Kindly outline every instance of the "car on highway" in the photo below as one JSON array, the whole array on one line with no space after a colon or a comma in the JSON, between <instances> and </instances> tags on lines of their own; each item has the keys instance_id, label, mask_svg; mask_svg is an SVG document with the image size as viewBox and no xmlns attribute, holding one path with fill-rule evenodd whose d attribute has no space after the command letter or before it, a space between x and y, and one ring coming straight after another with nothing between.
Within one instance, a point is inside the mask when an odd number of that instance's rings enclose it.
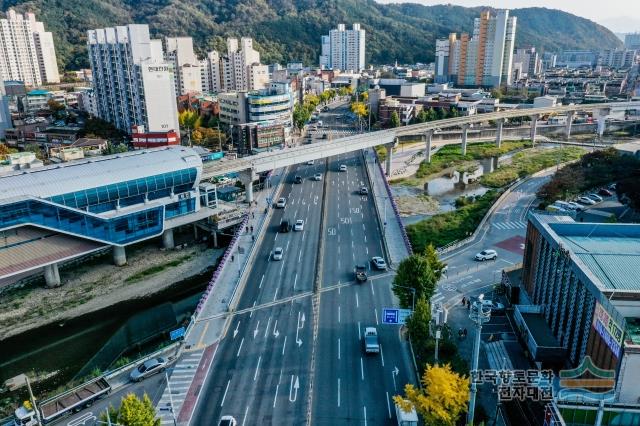
<instances>
[{"instance_id":1,"label":"car on highway","mask_svg":"<svg viewBox=\"0 0 640 426\"><path fill-rule=\"evenodd\" d=\"M218 424L218 426L237 426L237 422L235 418L234 417L229 415L224 415L226 416L222 416Z\"/></svg>"},{"instance_id":2,"label":"car on highway","mask_svg":"<svg viewBox=\"0 0 640 426\"><path fill-rule=\"evenodd\" d=\"M386 262L383 257L378 256L374 256L376 257L372 257L371 262L375 269L379 270L383 270L385 271L387 270L387 266Z\"/></svg>"},{"instance_id":3,"label":"car on highway","mask_svg":"<svg viewBox=\"0 0 640 426\"><path fill-rule=\"evenodd\" d=\"M305 163L308 165L312 165L314 164L314 160L312 159L310 160L309 160Z\"/></svg>"},{"instance_id":4,"label":"car on highway","mask_svg":"<svg viewBox=\"0 0 640 426\"><path fill-rule=\"evenodd\" d=\"M303 181L302 177L298 175L297 174L294 178L294 183L299 184L301 184Z\"/></svg>"},{"instance_id":5,"label":"car on highway","mask_svg":"<svg viewBox=\"0 0 640 426\"><path fill-rule=\"evenodd\" d=\"M347 166L345 164L341 164L339 167L339 171L342 172L346 172L347 170Z\"/></svg>"},{"instance_id":6,"label":"car on highway","mask_svg":"<svg viewBox=\"0 0 640 426\"><path fill-rule=\"evenodd\" d=\"M596 203L597 202L590 198L585 196L582 196L577 199L577 202L586 205L595 205Z\"/></svg>"},{"instance_id":7,"label":"car on highway","mask_svg":"<svg viewBox=\"0 0 640 426\"><path fill-rule=\"evenodd\" d=\"M497 259L497 252L494 250L490 249L486 249L476 254L474 258L477 261L493 260Z\"/></svg>"},{"instance_id":8,"label":"car on highway","mask_svg":"<svg viewBox=\"0 0 640 426\"><path fill-rule=\"evenodd\" d=\"M282 260L283 256L283 248L281 247L276 247L273 252L272 257L273 260L277 261Z\"/></svg>"},{"instance_id":9,"label":"car on highway","mask_svg":"<svg viewBox=\"0 0 640 426\"><path fill-rule=\"evenodd\" d=\"M603 200L603 198L598 195L594 193L590 193L590 194L585 195L589 198L593 200L597 203L602 202Z\"/></svg>"},{"instance_id":10,"label":"car on highway","mask_svg":"<svg viewBox=\"0 0 640 426\"><path fill-rule=\"evenodd\" d=\"M380 349L377 331L376 327L366 327L364 333L363 340L363 344L364 350L366 354L373 353L379 353Z\"/></svg>"},{"instance_id":11,"label":"car on highway","mask_svg":"<svg viewBox=\"0 0 640 426\"><path fill-rule=\"evenodd\" d=\"M287 220L282 220L281 224L280 222L279 232L282 233L286 233L290 231L291 231L291 225L289 221Z\"/></svg>"},{"instance_id":12,"label":"car on highway","mask_svg":"<svg viewBox=\"0 0 640 426\"><path fill-rule=\"evenodd\" d=\"M365 265L356 265L355 268L354 272L355 272L356 281L361 282L366 282L368 278L367 275L367 269Z\"/></svg>"},{"instance_id":13,"label":"car on highway","mask_svg":"<svg viewBox=\"0 0 640 426\"><path fill-rule=\"evenodd\" d=\"M303 231L304 227L304 220L300 219L297 219L294 225L294 231Z\"/></svg>"},{"instance_id":14,"label":"car on highway","mask_svg":"<svg viewBox=\"0 0 640 426\"><path fill-rule=\"evenodd\" d=\"M167 361L164 357L156 357L148 360L140 364L132 370L129 376L132 381L137 382L141 381L146 378L157 373L164 371L166 367Z\"/></svg>"},{"instance_id":15,"label":"car on highway","mask_svg":"<svg viewBox=\"0 0 640 426\"><path fill-rule=\"evenodd\" d=\"M286 204L286 198L282 197L278 199L276 203L276 208L285 208Z\"/></svg>"},{"instance_id":16,"label":"car on highway","mask_svg":"<svg viewBox=\"0 0 640 426\"><path fill-rule=\"evenodd\" d=\"M317 181L321 181L322 179L322 174L318 173L316 173L313 177L314 180Z\"/></svg>"},{"instance_id":17,"label":"car on highway","mask_svg":"<svg viewBox=\"0 0 640 426\"><path fill-rule=\"evenodd\" d=\"M368 188L366 186L362 186L361 188L360 186L359 194L362 195L368 195Z\"/></svg>"}]
</instances>

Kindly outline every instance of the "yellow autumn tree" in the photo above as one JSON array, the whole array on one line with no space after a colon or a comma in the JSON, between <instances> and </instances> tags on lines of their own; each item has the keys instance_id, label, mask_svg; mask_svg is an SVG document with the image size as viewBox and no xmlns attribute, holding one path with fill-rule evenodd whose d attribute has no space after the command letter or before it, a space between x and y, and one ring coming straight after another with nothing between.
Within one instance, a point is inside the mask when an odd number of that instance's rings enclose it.
<instances>
[{"instance_id":1,"label":"yellow autumn tree","mask_svg":"<svg viewBox=\"0 0 640 426\"><path fill-rule=\"evenodd\" d=\"M365 103L361 102L353 102L351 105L351 109L353 113L357 115L360 118L367 116L368 112Z\"/></svg>"},{"instance_id":2,"label":"yellow autumn tree","mask_svg":"<svg viewBox=\"0 0 640 426\"><path fill-rule=\"evenodd\" d=\"M146 393L142 399L138 398L135 394L131 393L123 397L117 416L117 423L124 426L159 426L161 423L160 419L156 417L156 410Z\"/></svg>"},{"instance_id":3,"label":"yellow autumn tree","mask_svg":"<svg viewBox=\"0 0 640 426\"><path fill-rule=\"evenodd\" d=\"M394 396L394 400L403 410L409 411L413 405L427 426L454 426L462 412L466 410L469 396L469 380L466 376L462 376L451 370L450 365L436 366L427 365L422 378L423 389L418 389L409 383L405 387L405 396Z\"/></svg>"}]
</instances>

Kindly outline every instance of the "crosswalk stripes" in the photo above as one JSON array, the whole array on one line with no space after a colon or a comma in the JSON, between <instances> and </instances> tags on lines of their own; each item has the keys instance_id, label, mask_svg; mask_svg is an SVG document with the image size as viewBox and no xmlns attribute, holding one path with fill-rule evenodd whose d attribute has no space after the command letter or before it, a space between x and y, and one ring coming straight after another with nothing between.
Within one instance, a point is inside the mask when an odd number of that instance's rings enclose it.
<instances>
[{"instance_id":1,"label":"crosswalk stripes","mask_svg":"<svg viewBox=\"0 0 640 426\"><path fill-rule=\"evenodd\" d=\"M503 230L508 230L506 229L512 230L517 229L526 228L526 222L522 221L507 221L509 222L504 222L492 223L493 227Z\"/></svg>"},{"instance_id":2,"label":"crosswalk stripes","mask_svg":"<svg viewBox=\"0 0 640 426\"><path fill-rule=\"evenodd\" d=\"M174 425L174 416L178 417L188 391L196 373L204 351L198 350L187 354L182 358L172 367L169 379L169 386L166 387L162 396L158 402L156 408L162 424ZM172 416L171 409L172 404L174 413ZM169 393L169 388L171 391L171 396Z\"/></svg>"},{"instance_id":3,"label":"crosswalk stripes","mask_svg":"<svg viewBox=\"0 0 640 426\"><path fill-rule=\"evenodd\" d=\"M437 292L435 293L434 293L431 299L431 303L434 304L439 302L445 299L445 297L441 292Z\"/></svg>"}]
</instances>

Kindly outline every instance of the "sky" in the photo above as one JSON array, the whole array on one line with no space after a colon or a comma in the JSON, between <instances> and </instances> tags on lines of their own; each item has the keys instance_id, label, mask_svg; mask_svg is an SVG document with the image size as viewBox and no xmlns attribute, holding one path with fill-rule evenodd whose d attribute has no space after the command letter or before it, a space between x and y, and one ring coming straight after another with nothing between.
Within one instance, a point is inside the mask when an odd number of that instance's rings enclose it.
<instances>
[{"instance_id":1,"label":"sky","mask_svg":"<svg viewBox=\"0 0 640 426\"><path fill-rule=\"evenodd\" d=\"M507 8L511 9L529 7L545 7L553 9L559 9L594 21L605 26L614 32L623 33L640 31L640 0L443 0L411 0L409 2L430 5L446 3L469 7L486 6L497 8ZM376 0L382 3L397 2L406 2L399 0Z\"/></svg>"}]
</instances>

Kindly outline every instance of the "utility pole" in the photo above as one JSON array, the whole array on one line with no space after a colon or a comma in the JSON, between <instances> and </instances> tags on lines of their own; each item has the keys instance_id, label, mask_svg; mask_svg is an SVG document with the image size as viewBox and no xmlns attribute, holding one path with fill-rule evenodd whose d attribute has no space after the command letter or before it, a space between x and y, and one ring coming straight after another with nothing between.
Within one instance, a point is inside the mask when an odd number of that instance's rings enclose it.
<instances>
[{"instance_id":1,"label":"utility pole","mask_svg":"<svg viewBox=\"0 0 640 426\"><path fill-rule=\"evenodd\" d=\"M482 325L490 320L491 312L491 308L483 303L484 296L482 293L472 305L469 314L470 319L476 324L476 333L473 352L471 372L475 372L478 368L479 352L481 340L481 333ZM467 425L473 426L477 388L477 384L475 380L472 380L470 389L469 408L467 418Z\"/></svg>"}]
</instances>

